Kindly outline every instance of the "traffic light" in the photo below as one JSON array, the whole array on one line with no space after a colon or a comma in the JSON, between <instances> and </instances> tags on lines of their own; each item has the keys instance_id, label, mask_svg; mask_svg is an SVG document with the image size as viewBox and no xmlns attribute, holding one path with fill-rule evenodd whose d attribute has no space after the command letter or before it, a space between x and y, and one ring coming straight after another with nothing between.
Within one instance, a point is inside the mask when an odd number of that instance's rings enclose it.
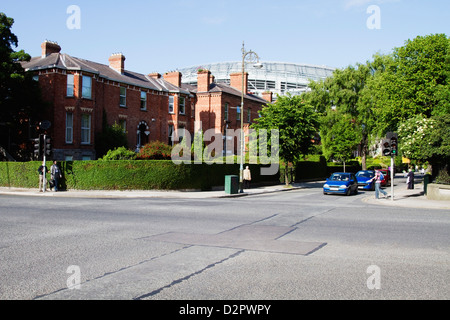
<instances>
[{"instance_id":1,"label":"traffic light","mask_svg":"<svg viewBox=\"0 0 450 320\"><path fill-rule=\"evenodd\" d=\"M390 156L392 153L391 145L390 140L386 139L385 138L382 142L382 152L383 156Z\"/></svg>"},{"instance_id":2,"label":"traffic light","mask_svg":"<svg viewBox=\"0 0 450 320\"><path fill-rule=\"evenodd\" d=\"M51 138L46 136L45 135L44 142L44 152L46 156L50 156L51 152L52 152L51 145Z\"/></svg>"},{"instance_id":3,"label":"traffic light","mask_svg":"<svg viewBox=\"0 0 450 320\"><path fill-rule=\"evenodd\" d=\"M390 139L391 154L392 156L396 156L398 153L398 135L397 133L393 133Z\"/></svg>"},{"instance_id":4,"label":"traffic light","mask_svg":"<svg viewBox=\"0 0 450 320\"><path fill-rule=\"evenodd\" d=\"M32 138L33 147L34 151L33 151L35 159L37 159L37 160L41 157L42 153L41 136L37 137L39 138L33 139Z\"/></svg>"}]
</instances>

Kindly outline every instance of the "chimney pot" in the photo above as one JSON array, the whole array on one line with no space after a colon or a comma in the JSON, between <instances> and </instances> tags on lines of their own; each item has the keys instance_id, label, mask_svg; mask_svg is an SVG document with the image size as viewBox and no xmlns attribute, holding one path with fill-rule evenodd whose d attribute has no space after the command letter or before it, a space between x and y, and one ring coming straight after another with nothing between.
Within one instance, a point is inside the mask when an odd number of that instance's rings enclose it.
<instances>
[{"instance_id":1,"label":"chimney pot","mask_svg":"<svg viewBox=\"0 0 450 320\"><path fill-rule=\"evenodd\" d=\"M41 44L42 54L42 58L44 58L54 53L60 53L61 49L61 47L55 42L49 41L47 40Z\"/></svg>"},{"instance_id":2,"label":"chimney pot","mask_svg":"<svg viewBox=\"0 0 450 320\"><path fill-rule=\"evenodd\" d=\"M124 55L121 53L114 53L116 54L112 54L109 59L109 66L116 71L121 74L123 74L125 69L125 63L124 63L126 59Z\"/></svg>"}]
</instances>

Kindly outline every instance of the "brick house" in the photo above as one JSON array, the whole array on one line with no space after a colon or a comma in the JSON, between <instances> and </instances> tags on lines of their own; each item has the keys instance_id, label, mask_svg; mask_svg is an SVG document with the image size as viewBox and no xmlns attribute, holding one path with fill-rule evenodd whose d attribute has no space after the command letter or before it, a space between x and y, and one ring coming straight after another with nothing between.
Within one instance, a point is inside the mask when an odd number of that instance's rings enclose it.
<instances>
[{"instance_id":1,"label":"brick house","mask_svg":"<svg viewBox=\"0 0 450 320\"><path fill-rule=\"evenodd\" d=\"M61 47L53 42L46 41L41 45L42 51L41 57L35 57L23 64L25 70L34 74L42 89L43 98L53 106L48 114L42 116L53 124L47 133L52 137L53 156L54 160L73 160L96 159L95 146L95 135L102 131L104 120L110 125L116 123L121 125L127 134L129 149L137 149L150 141L158 140L173 145L172 133L183 127L192 135L198 128L194 127L196 121L202 121L202 130L213 129L224 134L227 127L235 129L240 128L240 116L243 116L246 127L258 116L258 111L267 102L263 99L249 94L245 95L246 114L240 115L241 75L237 74L230 86L214 83L212 74L207 71L199 71L198 76L199 81L197 87L182 84L182 75L178 72L170 72L162 76L158 73L144 74L129 71L125 69L125 56L119 53L110 56L108 65L73 57L67 54L61 53Z\"/></svg>"}]
</instances>

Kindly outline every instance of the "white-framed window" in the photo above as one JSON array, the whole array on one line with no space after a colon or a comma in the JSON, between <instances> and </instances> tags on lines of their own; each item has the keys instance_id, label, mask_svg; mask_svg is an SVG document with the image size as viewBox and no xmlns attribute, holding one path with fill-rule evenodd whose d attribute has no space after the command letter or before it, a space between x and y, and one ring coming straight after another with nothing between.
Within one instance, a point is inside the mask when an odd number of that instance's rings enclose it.
<instances>
[{"instance_id":1,"label":"white-framed window","mask_svg":"<svg viewBox=\"0 0 450 320\"><path fill-rule=\"evenodd\" d=\"M92 99L92 78L87 76L83 76L82 79L82 98Z\"/></svg>"},{"instance_id":2,"label":"white-framed window","mask_svg":"<svg viewBox=\"0 0 450 320\"><path fill-rule=\"evenodd\" d=\"M184 115L185 113L185 98L180 96L179 99L179 113Z\"/></svg>"},{"instance_id":3,"label":"white-framed window","mask_svg":"<svg viewBox=\"0 0 450 320\"><path fill-rule=\"evenodd\" d=\"M65 142L69 144L73 143L73 113L69 112L67 112L66 115L66 131Z\"/></svg>"},{"instance_id":4,"label":"white-framed window","mask_svg":"<svg viewBox=\"0 0 450 320\"><path fill-rule=\"evenodd\" d=\"M241 120L241 107L239 104L236 108L237 111L236 120Z\"/></svg>"},{"instance_id":5,"label":"white-framed window","mask_svg":"<svg viewBox=\"0 0 450 320\"><path fill-rule=\"evenodd\" d=\"M141 91L140 105L140 109L143 110L147 110L147 93L143 91Z\"/></svg>"},{"instance_id":6,"label":"white-framed window","mask_svg":"<svg viewBox=\"0 0 450 320\"><path fill-rule=\"evenodd\" d=\"M251 123L251 108L248 109L247 118L247 122L250 123Z\"/></svg>"},{"instance_id":7,"label":"white-framed window","mask_svg":"<svg viewBox=\"0 0 450 320\"><path fill-rule=\"evenodd\" d=\"M126 87L120 87L120 107L126 107L126 94L127 92Z\"/></svg>"},{"instance_id":8,"label":"white-framed window","mask_svg":"<svg viewBox=\"0 0 450 320\"><path fill-rule=\"evenodd\" d=\"M81 118L81 144L90 144L91 142L91 115L89 114L83 114Z\"/></svg>"},{"instance_id":9,"label":"white-framed window","mask_svg":"<svg viewBox=\"0 0 450 320\"><path fill-rule=\"evenodd\" d=\"M169 146L172 146L173 144L173 139L172 141L174 130L174 125L169 125L168 128L168 142Z\"/></svg>"},{"instance_id":10,"label":"white-framed window","mask_svg":"<svg viewBox=\"0 0 450 320\"><path fill-rule=\"evenodd\" d=\"M74 95L74 75L72 74L68 74L67 77L67 92L66 90L67 97L73 97Z\"/></svg>"},{"instance_id":11,"label":"white-framed window","mask_svg":"<svg viewBox=\"0 0 450 320\"><path fill-rule=\"evenodd\" d=\"M169 96L169 105L168 112L171 114L175 113L174 112L174 96Z\"/></svg>"}]
</instances>

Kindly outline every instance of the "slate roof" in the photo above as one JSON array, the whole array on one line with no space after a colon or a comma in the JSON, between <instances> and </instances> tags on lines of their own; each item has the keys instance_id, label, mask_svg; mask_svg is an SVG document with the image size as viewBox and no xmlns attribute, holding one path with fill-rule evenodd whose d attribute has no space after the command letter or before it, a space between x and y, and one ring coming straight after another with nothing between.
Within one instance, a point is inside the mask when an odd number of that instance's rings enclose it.
<instances>
[{"instance_id":1,"label":"slate roof","mask_svg":"<svg viewBox=\"0 0 450 320\"><path fill-rule=\"evenodd\" d=\"M102 64L70 56L70 55L58 53L53 53L45 57L34 57L28 62L22 63L23 68L27 71L35 71L53 68L57 68L72 71L82 71L94 74L106 79L119 82L125 84L132 85L153 90L167 92L176 92L188 94L191 93L188 91L173 85L162 78L156 79L143 74L125 70L123 74L116 71L107 65Z\"/></svg>"}]
</instances>

